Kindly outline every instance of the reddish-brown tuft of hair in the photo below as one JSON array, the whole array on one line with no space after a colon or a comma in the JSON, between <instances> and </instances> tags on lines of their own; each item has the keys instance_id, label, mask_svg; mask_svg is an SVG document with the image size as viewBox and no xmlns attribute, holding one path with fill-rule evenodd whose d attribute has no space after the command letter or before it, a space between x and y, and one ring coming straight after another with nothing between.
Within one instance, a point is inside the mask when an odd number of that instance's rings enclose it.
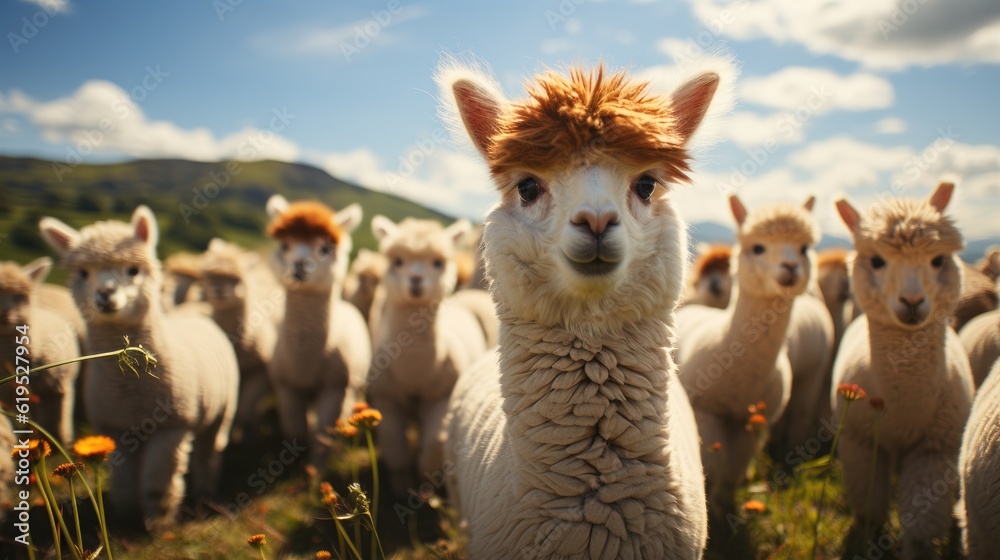
<instances>
[{"instance_id":1,"label":"reddish-brown tuft of hair","mask_svg":"<svg viewBox=\"0 0 1000 560\"><path fill-rule=\"evenodd\" d=\"M339 242L343 233L334 220L335 214L333 210L324 204L316 201L299 201L291 204L286 211L272 220L267 227L267 234L273 238L312 239L322 237L329 237L335 243Z\"/></svg>"},{"instance_id":2,"label":"reddish-brown tuft of hair","mask_svg":"<svg viewBox=\"0 0 1000 560\"><path fill-rule=\"evenodd\" d=\"M849 253L847 249L837 248L832 248L819 252L817 255L817 267L831 267L833 266L846 268L846 265Z\"/></svg>"},{"instance_id":3,"label":"reddish-brown tuft of hair","mask_svg":"<svg viewBox=\"0 0 1000 560\"><path fill-rule=\"evenodd\" d=\"M654 165L663 169L667 179L687 180L688 155L683 146L684 139L678 133L670 99L649 93L647 82L631 81L623 71L607 76L601 64L590 72L575 68L566 76L550 72L538 77L529 87L527 99L513 104L501 114L498 132L491 139L488 149L488 162L494 176L520 169L544 171L602 160L608 160L631 166Z\"/></svg>"},{"instance_id":4,"label":"reddish-brown tuft of hair","mask_svg":"<svg viewBox=\"0 0 1000 560\"><path fill-rule=\"evenodd\" d=\"M699 254L694 264L695 277L700 277L713 272L720 271L724 272L729 270L731 265L732 247L726 244L715 244L709 246L703 252Z\"/></svg>"}]
</instances>

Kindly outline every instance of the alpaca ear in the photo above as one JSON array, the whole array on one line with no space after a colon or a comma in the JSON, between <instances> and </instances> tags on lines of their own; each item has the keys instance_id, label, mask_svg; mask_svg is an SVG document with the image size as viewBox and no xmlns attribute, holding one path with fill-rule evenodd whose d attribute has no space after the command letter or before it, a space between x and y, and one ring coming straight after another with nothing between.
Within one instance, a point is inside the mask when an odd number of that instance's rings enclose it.
<instances>
[{"instance_id":1,"label":"alpaca ear","mask_svg":"<svg viewBox=\"0 0 1000 560\"><path fill-rule=\"evenodd\" d=\"M803 205L803 206L807 211L812 212L813 209L815 204L816 198L815 196L810 196Z\"/></svg>"},{"instance_id":2,"label":"alpaca ear","mask_svg":"<svg viewBox=\"0 0 1000 560\"><path fill-rule=\"evenodd\" d=\"M210 240L206 251L212 252L216 252L225 250L227 243L220 238L214 238Z\"/></svg>"},{"instance_id":3,"label":"alpaca ear","mask_svg":"<svg viewBox=\"0 0 1000 560\"><path fill-rule=\"evenodd\" d=\"M371 223L372 231L377 241L380 241L394 233L397 229L397 225L388 218L382 215L376 215L372 218Z\"/></svg>"},{"instance_id":4,"label":"alpaca ear","mask_svg":"<svg viewBox=\"0 0 1000 560\"><path fill-rule=\"evenodd\" d=\"M39 223L40 232L44 240L58 253L62 256L66 255L78 241L80 237L79 232L56 218L48 217L43 217Z\"/></svg>"},{"instance_id":5,"label":"alpaca ear","mask_svg":"<svg viewBox=\"0 0 1000 560\"><path fill-rule=\"evenodd\" d=\"M736 195L731 195L729 200L732 213L738 225L741 226L744 222L748 213L744 205Z\"/></svg>"},{"instance_id":6,"label":"alpaca ear","mask_svg":"<svg viewBox=\"0 0 1000 560\"><path fill-rule=\"evenodd\" d=\"M949 203L954 191L955 185L953 182L941 182L928 199L929 204L938 210L938 212L943 212Z\"/></svg>"},{"instance_id":7,"label":"alpaca ear","mask_svg":"<svg viewBox=\"0 0 1000 560\"><path fill-rule=\"evenodd\" d=\"M445 227L445 232L452 240L454 244L458 244L463 238L472 232L472 225L468 220L460 219L455 222L446 228Z\"/></svg>"},{"instance_id":8,"label":"alpaca ear","mask_svg":"<svg viewBox=\"0 0 1000 560\"><path fill-rule=\"evenodd\" d=\"M860 225L860 215L852 205L845 199L841 199L836 202L836 208L848 230L855 234L858 230Z\"/></svg>"},{"instance_id":9,"label":"alpaca ear","mask_svg":"<svg viewBox=\"0 0 1000 560\"><path fill-rule=\"evenodd\" d=\"M158 242L158 227L155 216L150 209L144 205L140 205L134 212L131 219L131 224L136 238L144 242L150 247L155 248Z\"/></svg>"},{"instance_id":10,"label":"alpaca ear","mask_svg":"<svg viewBox=\"0 0 1000 560\"><path fill-rule=\"evenodd\" d=\"M350 233L354 231L361 223L363 216L363 211L359 204L354 203L348 206L335 213L334 220L336 226Z\"/></svg>"},{"instance_id":11,"label":"alpaca ear","mask_svg":"<svg viewBox=\"0 0 1000 560\"><path fill-rule=\"evenodd\" d=\"M494 97L488 89L469 79L458 79L452 83L451 89L453 94L463 123L467 132L476 148L483 157L488 159L488 152L492 142L492 138L498 129L500 113L502 108L501 101Z\"/></svg>"},{"instance_id":12,"label":"alpaca ear","mask_svg":"<svg viewBox=\"0 0 1000 560\"><path fill-rule=\"evenodd\" d=\"M287 199L281 195L275 194L268 199L266 205L266 211L269 218L273 219L284 213L289 208L289 203Z\"/></svg>"},{"instance_id":13,"label":"alpaca ear","mask_svg":"<svg viewBox=\"0 0 1000 560\"><path fill-rule=\"evenodd\" d=\"M676 120L676 129L682 139L682 143L686 144L701 123L707 112L718 87L720 78L714 71L701 74L679 87L671 96L673 113Z\"/></svg>"},{"instance_id":14,"label":"alpaca ear","mask_svg":"<svg viewBox=\"0 0 1000 560\"><path fill-rule=\"evenodd\" d=\"M48 257L41 257L21 267L24 274L30 278L33 283L40 284L45 280L51 270L53 263L52 259Z\"/></svg>"}]
</instances>

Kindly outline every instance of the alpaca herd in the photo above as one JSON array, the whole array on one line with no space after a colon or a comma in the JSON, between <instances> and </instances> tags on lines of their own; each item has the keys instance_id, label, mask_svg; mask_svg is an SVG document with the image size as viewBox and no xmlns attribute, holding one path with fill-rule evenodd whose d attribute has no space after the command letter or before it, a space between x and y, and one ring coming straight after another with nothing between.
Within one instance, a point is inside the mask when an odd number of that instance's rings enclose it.
<instances>
[{"instance_id":1,"label":"alpaca herd","mask_svg":"<svg viewBox=\"0 0 1000 560\"><path fill-rule=\"evenodd\" d=\"M862 213L843 199L835 207L852 237L853 249L815 250L822 236L813 214L815 199L747 207L735 194L727 201L736 226L734 243L706 246L691 260L686 224L670 193L688 183L696 134L730 106L734 72L730 61L716 60L667 95L653 93L649 84L602 67L539 74L521 99L508 98L487 70L448 59L437 70L443 118L485 161L499 196L480 231L462 219L446 227L433 220L370 218L378 250L362 249L350 260L363 209L272 196L265 205L271 257L213 238L203 254L157 259L159 225L147 206L136 208L129 223L104 220L77 230L53 218L42 218L39 229L69 274L69 290L44 283L53 261L0 262L0 352L11 357L16 325L31 324L33 364L121 349L123 337L150 350L159 360L153 376L124 376L109 359L64 365L31 379L34 418L64 444L74 439L75 418L117 441L141 429L113 466L109 496L115 512L156 532L177 523L184 498L212 499L227 445L259 446L264 409L273 402L283 438L308 450L308 465L329 466L332 442L326 433L366 400L383 414L375 439L394 499L405 499L423 480L447 475L445 492L461 518L471 558L701 558L711 540L723 539L753 458L765 453L792 477L799 451L826 426L843 418L837 452L853 523L844 547L863 552L872 527L880 530L897 502L904 559L935 557L938 544L958 522L971 558L990 558L1000 543L1000 328L998 247L974 265L962 263L963 236L946 212L955 184L943 181L926 200L884 199ZM0 419L0 485L9 484L11 424ZM865 389L872 406L850 405L837 389L847 384Z\"/></svg>"}]
</instances>

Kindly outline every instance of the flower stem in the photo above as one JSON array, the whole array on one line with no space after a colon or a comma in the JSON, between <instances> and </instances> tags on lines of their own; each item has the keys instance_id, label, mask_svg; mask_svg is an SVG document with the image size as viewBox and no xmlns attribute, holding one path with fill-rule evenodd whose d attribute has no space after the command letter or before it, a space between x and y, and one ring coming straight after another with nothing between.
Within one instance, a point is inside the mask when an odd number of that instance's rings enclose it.
<instances>
[{"instance_id":1,"label":"flower stem","mask_svg":"<svg viewBox=\"0 0 1000 560\"><path fill-rule=\"evenodd\" d=\"M52 533L53 542L56 553L56 558L62 558L61 551L61 540L57 529L55 520L52 509L53 506L48 498L41 476L40 470L36 467L35 469L36 483L43 498Z\"/></svg>"},{"instance_id":2,"label":"flower stem","mask_svg":"<svg viewBox=\"0 0 1000 560\"><path fill-rule=\"evenodd\" d=\"M75 529L79 550L83 551L82 531L81 531L79 514L77 502L77 497L75 491L74 479L70 476L68 480L70 488L71 501L74 519Z\"/></svg>"},{"instance_id":3,"label":"flower stem","mask_svg":"<svg viewBox=\"0 0 1000 560\"><path fill-rule=\"evenodd\" d=\"M344 540L351 551L358 560L361 560L362 558L356 547L355 547L347 536L346 532L343 527L339 520L335 516L335 525L338 531L338 534L342 535Z\"/></svg>"},{"instance_id":4,"label":"flower stem","mask_svg":"<svg viewBox=\"0 0 1000 560\"><path fill-rule=\"evenodd\" d=\"M372 526L372 536L373 542L372 551L372 555L374 558L375 548L376 543L379 552L382 559L385 560L386 557L379 538L375 527L375 523L371 513L368 513L368 519Z\"/></svg>"},{"instance_id":5,"label":"flower stem","mask_svg":"<svg viewBox=\"0 0 1000 560\"><path fill-rule=\"evenodd\" d=\"M373 526L373 531L378 518L379 488L379 478L378 467L372 433L370 429L366 429L365 431L373 479L373 497L371 507L371 514Z\"/></svg>"},{"instance_id":6,"label":"flower stem","mask_svg":"<svg viewBox=\"0 0 1000 560\"><path fill-rule=\"evenodd\" d=\"M830 463L828 462L822 473L823 481L821 488L820 498L817 509L816 518L813 528L813 544L811 558L815 560L818 551L819 539L819 528L825 503L827 483L829 479L829 467ZM846 421L847 413L852 401L846 400L832 444L829 454L831 463L834 455L835 455L840 436Z\"/></svg>"},{"instance_id":7,"label":"flower stem","mask_svg":"<svg viewBox=\"0 0 1000 560\"><path fill-rule=\"evenodd\" d=\"M875 483L879 444L879 414L875 414L875 420L874 441L873 445L871 469L866 495L866 507L865 528L864 533L866 543L870 537L869 530L870 528L873 487Z\"/></svg>"},{"instance_id":8,"label":"flower stem","mask_svg":"<svg viewBox=\"0 0 1000 560\"><path fill-rule=\"evenodd\" d=\"M101 474L99 467L95 469L96 490L98 505L98 515L105 547L107 551L109 560L113 560L109 538L108 537L104 503L103 500L103 486L101 480Z\"/></svg>"}]
</instances>

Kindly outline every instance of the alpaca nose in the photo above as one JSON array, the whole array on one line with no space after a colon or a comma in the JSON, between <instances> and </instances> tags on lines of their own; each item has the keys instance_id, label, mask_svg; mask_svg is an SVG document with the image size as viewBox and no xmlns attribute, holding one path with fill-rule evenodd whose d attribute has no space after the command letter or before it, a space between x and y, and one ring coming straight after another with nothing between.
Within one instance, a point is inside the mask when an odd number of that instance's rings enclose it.
<instances>
[{"instance_id":1,"label":"alpaca nose","mask_svg":"<svg viewBox=\"0 0 1000 560\"><path fill-rule=\"evenodd\" d=\"M899 296L899 301L910 309L915 310L920 304L924 302L925 298L921 296L915 296L911 297Z\"/></svg>"},{"instance_id":2,"label":"alpaca nose","mask_svg":"<svg viewBox=\"0 0 1000 560\"><path fill-rule=\"evenodd\" d=\"M573 226L585 231L590 231L593 235L598 236L602 235L606 229L619 224L619 215L617 209L610 208L608 209L598 210L591 208L583 208L574 213L570 220Z\"/></svg>"},{"instance_id":3,"label":"alpaca nose","mask_svg":"<svg viewBox=\"0 0 1000 560\"><path fill-rule=\"evenodd\" d=\"M114 289L106 287L97 289L96 294L96 298L98 302L105 303L109 301L114 292Z\"/></svg>"},{"instance_id":4,"label":"alpaca nose","mask_svg":"<svg viewBox=\"0 0 1000 560\"><path fill-rule=\"evenodd\" d=\"M798 268L798 263L782 262L781 267L789 273L792 274L796 273Z\"/></svg>"},{"instance_id":5,"label":"alpaca nose","mask_svg":"<svg viewBox=\"0 0 1000 560\"><path fill-rule=\"evenodd\" d=\"M415 287L419 287L422 282L422 277L418 276L411 276L409 280L410 280L410 284Z\"/></svg>"}]
</instances>

